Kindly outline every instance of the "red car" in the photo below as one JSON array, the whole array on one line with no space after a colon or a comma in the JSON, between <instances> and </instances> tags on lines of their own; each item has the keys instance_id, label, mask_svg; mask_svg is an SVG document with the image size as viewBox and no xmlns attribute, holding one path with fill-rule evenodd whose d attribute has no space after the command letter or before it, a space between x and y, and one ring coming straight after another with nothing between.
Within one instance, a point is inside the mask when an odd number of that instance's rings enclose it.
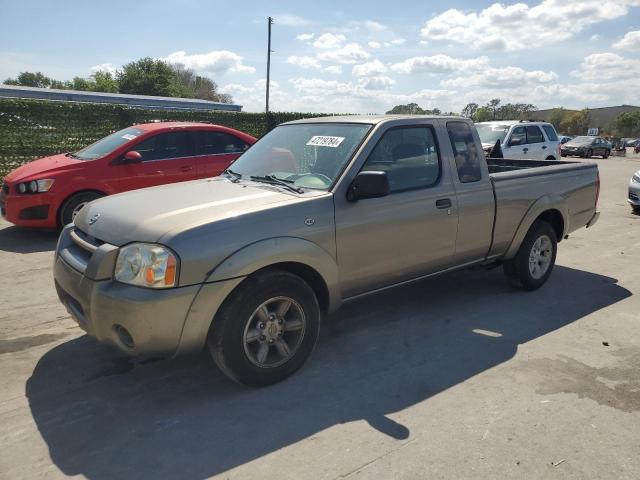
<instances>
[{"instance_id":1,"label":"red car","mask_svg":"<svg viewBox=\"0 0 640 480\"><path fill-rule=\"evenodd\" d=\"M223 172L229 164L257 140L253 136L215 124L166 122L135 125L112 134L77 152L56 155L33 161L14 170L5 177L0 194L0 212L6 220L20 226L54 229L71 222L79 210L87 203L100 197L125 191L164 184L216 176Z\"/></svg>"}]
</instances>

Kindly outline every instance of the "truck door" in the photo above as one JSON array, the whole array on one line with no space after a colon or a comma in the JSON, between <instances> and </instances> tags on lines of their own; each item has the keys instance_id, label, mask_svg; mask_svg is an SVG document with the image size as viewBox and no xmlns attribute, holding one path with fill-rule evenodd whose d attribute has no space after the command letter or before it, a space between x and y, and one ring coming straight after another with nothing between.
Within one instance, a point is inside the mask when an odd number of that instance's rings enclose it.
<instances>
[{"instance_id":1,"label":"truck door","mask_svg":"<svg viewBox=\"0 0 640 480\"><path fill-rule=\"evenodd\" d=\"M526 158L534 160L545 160L550 155L554 155L556 152L545 143L545 139L542 132L538 126L534 125L526 126L527 146L528 150Z\"/></svg>"},{"instance_id":2,"label":"truck door","mask_svg":"<svg viewBox=\"0 0 640 480\"><path fill-rule=\"evenodd\" d=\"M494 206L495 201L486 163L480 147L480 141L469 124L461 121L449 121L446 126L454 161L454 183L458 204L458 210L459 222L453 264L457 266L484 259L488 253L492 238L493 222L495 213Z\"/></svg>"},{"instance_id":3,"label":"truck door","mask_svg":"<svg viewBox=\"0 0 640 480\"><path fill-rule=\"evenodd\" d=\"M336 239L342 293L345 298L445 269L450 265L454 251L458 219L456 198L449 170L442 160L433 124L390 127L383 134L362 166L361 171L383 171L387 173L391 189L390 195L379 198L362 199L356 202L348 202L345 195L335 195Z\"/></svg>"}]
</instances>

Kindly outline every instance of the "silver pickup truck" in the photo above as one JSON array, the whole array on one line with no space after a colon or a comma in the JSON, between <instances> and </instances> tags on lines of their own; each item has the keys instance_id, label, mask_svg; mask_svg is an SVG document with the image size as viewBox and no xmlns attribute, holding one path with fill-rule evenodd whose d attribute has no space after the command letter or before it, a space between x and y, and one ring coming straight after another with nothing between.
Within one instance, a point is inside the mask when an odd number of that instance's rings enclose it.
<instances>
[{"instance_id":1,"label":"silver pickup truck","mask_svg":"<svg viewBox=\"0 0 640 480\"><path fill-rule=\"evenodd\" d=\"M55 285L60 299L80 326L90 335L133 356L172 356L209 349L216 363L232 380L252 386L276 382L295 372L309 356L318 338L321 316L339 308L341 303L387 288L471 265L502 265L510 284L531 291L543 285L553 270L558 243L573 231L596 222L599 181L597 165L576 162L485 159L477 133L471 121L456 117L400 116L348 116L310 119L283 124L262 138L218 177L139 190L97 200L85 206L61 234L55 256Z\"/></svg>"}]
</instances>

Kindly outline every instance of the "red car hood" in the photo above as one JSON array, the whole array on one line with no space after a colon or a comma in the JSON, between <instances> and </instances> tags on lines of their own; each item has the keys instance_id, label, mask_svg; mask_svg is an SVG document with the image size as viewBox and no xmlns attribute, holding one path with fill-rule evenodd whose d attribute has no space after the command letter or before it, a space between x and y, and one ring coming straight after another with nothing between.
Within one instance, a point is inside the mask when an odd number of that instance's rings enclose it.
<instances>
[{"instance_id":1,"label":"red car hood","mask_svg":"<svg viewBox=\"0 0 640 480\"><path fill-rule=\"evenodd\" d=\"M39 178L45 178L49 175L72 169L80 166L86 163L85 161L76 159L69 157L64 154L60 154L42 158L28 163L13 170L5 177L5 181L10 182L14 182L34 179Z\"/></svg>"}]
</instances>

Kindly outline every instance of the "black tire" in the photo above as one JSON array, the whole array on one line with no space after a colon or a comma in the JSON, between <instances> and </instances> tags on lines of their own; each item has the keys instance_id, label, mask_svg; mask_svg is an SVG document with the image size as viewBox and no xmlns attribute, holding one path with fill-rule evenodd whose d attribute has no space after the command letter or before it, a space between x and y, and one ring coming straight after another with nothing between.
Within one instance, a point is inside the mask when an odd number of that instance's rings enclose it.
<instances>
[{"instance_id":1,"label":"black tire","mask_svg":"<svg viewBox=\"0 0 640 480\"><path fill-rule=\"evenodd\" d=\"M593 152L590 148L586 153L585 158L592 158L593 154Z\"/></svg>"},{"instance_id":2,"label":"black tire","mask_svg":"<svg viewBox=\"0 0 640 480\"><path fill-rule=\"evenodd\" d=\"M311 354L318 339L320 322L320 311L316 295L306 282L296 275L282 270L267 270L246 279L225 301L215 316L208 337L208 348L215 362L222 372L236 382L249 386L261 386L276 383L288 377L300 368ZM253 343L245 343L247 330L256 317L258 308L270 299L285 297L293 300L303 313L303 327L292 354L284 363L271 366L259 366L248 350ZM268 350L271 357L281 355L278 348L274 350ZM262 334L257 347L262 347L265 342ZM285 331L283 339L289 334ZM269 345L269 349L277 346Z\"/></svg>"},{"instance_id":3,"label":"black tire","mask_svg":"<svg viewBox=\"0 0 640 480\"><path fill-rule=\"evenodd\" d=\"M554 267L557 251L557 239L554 229L546 222L538 219L530 228L525 237L516 255L513 259L509 260L504 263L504 271L510 284L514 287L525 290L534 290L539 288L547 281ZM543 274L538 277L532 274L530 267L530 255L537 241L546 236L550 242L550 261Z\"/></svg>"},{"instance_id":4,"label":"black tire","mask_svg":"<svg viewBox=\"0 0 640 480\"><path fill-rule=\"evenodd\" d=\"M609 157L610 153L610 151L605 151L603 155L603 158L606 159Z\"/></svg>"},{"instance_id":5,"label":"black tire","mask_svg":"<svg viewBox=\"0 0 640 480\"><path fill-rule=\"evenodd\" d=\"M59 210L58 220L60 228L72 222L75 215L74 212L77 213L79 207L83 206L85 204L104 196L97 192L80 192L69 197L63 204Z\"/></svg>"},{"instance_id":6,"label":"black tire","mask_svg":"<svg viewBox=\"0 0 640 480\"><path fill-rule=\"evenodd\" d=\"M637 215L640 215L640 206L631 205L632 212Z\"/></svg>"}]
</instances>

